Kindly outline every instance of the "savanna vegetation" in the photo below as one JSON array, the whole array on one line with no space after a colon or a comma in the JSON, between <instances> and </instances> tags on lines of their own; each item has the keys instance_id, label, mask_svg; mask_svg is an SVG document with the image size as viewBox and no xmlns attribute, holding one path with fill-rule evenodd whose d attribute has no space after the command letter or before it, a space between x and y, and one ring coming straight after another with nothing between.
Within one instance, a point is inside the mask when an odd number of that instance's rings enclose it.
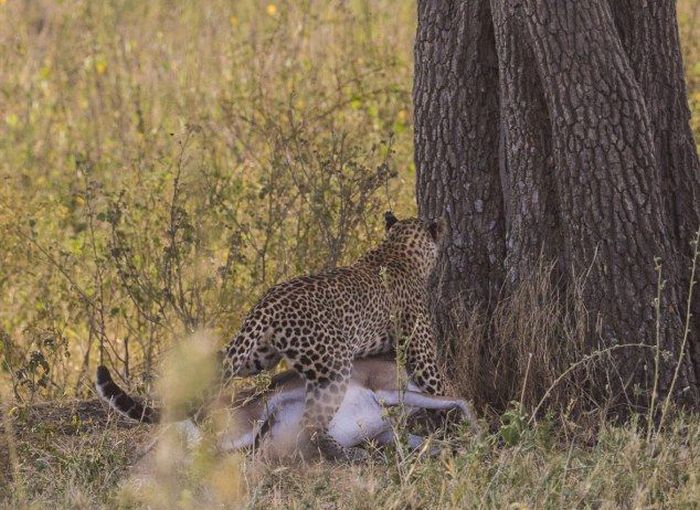
<instances>
[{"instance_id":1,"label":"savanna vegetation","mask_svg":"<svg viewBox=\"0 0 700 510\"><path fill-rule=\"evenodd\" d=\"M624 426L607 423L597 414L569 415L566 401L548 402L548 389L563 384L575 393L577 380L566 372L577 360L577 330L547 282L545 266L509 301L497 304L487 324L478 310L463 310L447 364L465 397L474 399L489 430L478 437L459 431L435 459L399 448L381 452L367 466L334 466L324 463L300 470L296 465L265 465L244 457L217 458L204 450L174 473L179 451L175 443L158 450L158 482L143 492L119 488L119 483L153 435L153 429L117 420L93 400L92 380L97 363L107 364L133 392L155 394L165 355L188 348L201 333L223 344L253 302L273 283L353 260L383 235L382 213L389 208L399 216L415 215L411 90L416 4L376 0L278 2L240 1L177 2L0 0L0 394L3 416L0 438L0 500L6 507L130 507L197 508L203 496L211 506L290 508L561 507L696 508L700 497L700 419L671 410L662 429L642 427L635 418ZM678 16L696 141L700 138L700 1L678 0ZM503 360L500 373L481 374L475 361L486 334L522 340ZM494 398L496 376L509 375Z\"/></svg>"}]
</instances>

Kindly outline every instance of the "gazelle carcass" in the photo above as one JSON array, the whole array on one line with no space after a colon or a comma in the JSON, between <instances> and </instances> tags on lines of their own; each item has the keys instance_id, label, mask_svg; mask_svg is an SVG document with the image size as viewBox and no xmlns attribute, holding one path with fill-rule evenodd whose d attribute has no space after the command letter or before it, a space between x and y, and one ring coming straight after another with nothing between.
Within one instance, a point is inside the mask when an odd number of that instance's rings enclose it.
<instances>
[{"instance_id":1,"label":"gazelle carcass","mask_svg":"<svg viewBox=\"0 0 700 510\"><path fill-rule=\"evenodd\" d=\"M395 436L386 409L397 406L409 417L423 410L459 410L472 425L477 424L470 405L464 400L421 393L407 378L405 371L399 368L393 357L383 355L355 360L347 392L338 411L329 425L329 432L338 443L345 447L361 446L369 441L385 444L393 444ZM225 409L226 424L218 433L217 446L222 451L235 451L256 446L277 455L285 455L295 451L309 451L311 441L300 432L306 391L303 379L293 371L289 370L273 376L269 389L261 393L241 392L232 397L225 394L220 396L216 407ZM113 409L130 419L152 423L161 421L160 409L141 405L120 388L113 380L105 367L98 367L96 386L98 393ZM201 437L200 429L190 418L175 423L185 431L193 443ZM409 447L418 448L424 443L424 437L408 434Z\"/></svg>"}]
</instances>

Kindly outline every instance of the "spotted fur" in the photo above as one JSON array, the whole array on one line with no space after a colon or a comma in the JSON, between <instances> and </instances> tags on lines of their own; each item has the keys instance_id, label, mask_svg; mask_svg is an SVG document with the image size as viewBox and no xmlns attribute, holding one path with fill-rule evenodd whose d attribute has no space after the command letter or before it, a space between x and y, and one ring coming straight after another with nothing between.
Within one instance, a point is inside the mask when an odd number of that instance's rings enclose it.
<instances>
[{"instance_id":1,"label":"spotted fur","mask_svg":"<svg viewBox=\"0 0 700 510\"><path fill-rule=\"evenodd\" d=\"M351 457L352 453L331 439L326 430L343 399L351 372L353 359L389 351L398 346L405 353L406 369L419 389L431 394L443 395L445 388L436 360L436 348L427 306L427 281L436 260L442 225L413 218L400 221L390 212L385 215L387 232L385 240L376 248L351 265L312 276L301 276L271 288L246 316L238 334L231 340L224 352L225 381L235 376L248 376L274 366L283 358L305 381L306 392L303 424L305 429L327 457Z\"/></svg>"}]
</instances>

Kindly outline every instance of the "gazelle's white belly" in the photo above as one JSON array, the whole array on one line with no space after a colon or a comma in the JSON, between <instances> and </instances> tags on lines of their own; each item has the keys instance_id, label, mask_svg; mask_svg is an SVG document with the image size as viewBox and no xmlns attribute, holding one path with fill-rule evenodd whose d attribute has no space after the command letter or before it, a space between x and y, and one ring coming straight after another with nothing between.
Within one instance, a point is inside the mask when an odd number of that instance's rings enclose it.
<instances>
[{"instance_id":1,"label":"gazelle's white belly","mask_svg":"<svg viewBox=\"0 0 700 510\"><path fill-rule=\"evenodd\" d=\"M385 417L385 411L377 393L363 386L351 383L337 412L328 427L329 434L340 444L345 447L357 446L364 442L375 438L390 430L390 423ZM299 444L305 397L305 391L302 386L291 390L279 392L270 398L267 409L259 419L270 420L270 428L263 436L263 443L280 452L295 449ZM220 437L220 448L229 451L253 446L259 429L233 427ZM418 409L409 405L402 405L403 413L413 414ZM414 392L417 388L409 381L406 389Z\"/></svg>"},{"instance_id":2,"label":"gazelle's white belly","mask_svg":"<svg viewBox=\"0 0 700 510\"><path fill-rule=\"evenodd\" d=\"M329 425L328 431L331 436L343 446L348 447L355 446L364 441L373 438L385 430L388 425L383 416L382 408L373 391L363 387L350 384L339 409ZM269 434L269 440L274 443L281 444L296 443L300 431L304 407L304 397L292 400L285 399L284 404L277 408Z\"/></svg>"},{"instance_id":3,"label":"gazelle's white belly","mask_svg":"<svg viewBox=\"0 0 700 510\"><path fill-rule=\"evenodd\" d=\"M329 425L329 434L344 447L356 446L360 443L373 438L385 430L389 425L383 415L383 410L373 391L363 387L350 385L341 406Z\"/></svg>"}]
</instances>

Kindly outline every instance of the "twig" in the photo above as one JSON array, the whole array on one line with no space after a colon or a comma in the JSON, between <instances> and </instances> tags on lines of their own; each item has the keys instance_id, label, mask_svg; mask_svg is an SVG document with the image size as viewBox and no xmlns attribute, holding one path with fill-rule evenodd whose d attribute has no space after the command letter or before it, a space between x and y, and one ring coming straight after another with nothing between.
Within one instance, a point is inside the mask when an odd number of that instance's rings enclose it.
<instances>
[{"instance_id":1,"label":"twig","mask_svg":"<svg viewBox=\"0 0 700 510\"><path fill-rule=\"evenodd\" d=\"M650 440L653 429L654 410L658 388L660 357L660 333L661 313L662 277L662 267L659 259L655 258L655 268L658 274L657 281L657 295L655 299L656 325L656 343L655 364L654 381L649 410L647 429L647 443Z\"/></svg>"},{"instance_id":2,"label":"twig","mask_svg":"<svg viewBox=\"0 0 700 510\"><path fill-rule=\"evenodd\" d=\"M658 429L660 431L666 416L670 402L671 395L672 395L677 381L680 369L684 356L690 328L690 320L692 316L691 307L693 291L695 284L695 277L697 265L698 253L698 247L700 244L700 228L696 233L694 241L694 251L686 310L686 315L683 338L680 351L673 378L665 399L659 424Z\"/></svg>"},{"instance_id":3,"label":"twig","mask_svg":"<svg viewBox=\"0 0 700 510\"><path fill-rule=\"evenodd\" d=\"M530 370L531 362L533 355L532 353L528 353L528 360L524 379L520 397L520 407L519 412L522 413L523 409L525 392Z\"/></svg>"},{"instance_id":4,"label":"twig","mask_svg":"<svg viewBox=\"0 0 700 510\"><path fill-rule=\"evenodd\" d=\"M546 391L542 398L533 411L527 424L529 426L533 421L544 402L550 395L556 385L562 380L572 371L581 365L595 358L619 349L626 348L640 347L643 348L656 348L653 346L641 343L630 343L611 346L605 349L593 352L585 356L580 360L571 365L559 376L555 380Z\"/></svg>"}]
</instances>

